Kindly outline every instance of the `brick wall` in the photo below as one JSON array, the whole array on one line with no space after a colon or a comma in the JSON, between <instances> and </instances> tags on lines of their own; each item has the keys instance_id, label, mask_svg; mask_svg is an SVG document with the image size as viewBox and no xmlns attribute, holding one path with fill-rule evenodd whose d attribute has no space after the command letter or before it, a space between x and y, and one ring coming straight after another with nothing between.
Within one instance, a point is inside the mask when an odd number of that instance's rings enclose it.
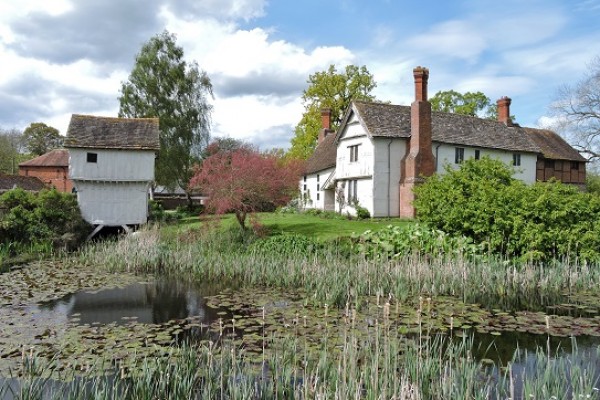
<instances>
[{"instance_id":1,"label":"brick wall","mask_svg":"<svg viewBox=\"0 0 600 400\"><path fill-rule=\"evenodd\" d=\"M39 178L43 182L54 187L60 192L71 193L73 188L73 183L68 177L68 167L19 167L19 175L24 176L31 176Z\"/></svg>"}]
</instances>

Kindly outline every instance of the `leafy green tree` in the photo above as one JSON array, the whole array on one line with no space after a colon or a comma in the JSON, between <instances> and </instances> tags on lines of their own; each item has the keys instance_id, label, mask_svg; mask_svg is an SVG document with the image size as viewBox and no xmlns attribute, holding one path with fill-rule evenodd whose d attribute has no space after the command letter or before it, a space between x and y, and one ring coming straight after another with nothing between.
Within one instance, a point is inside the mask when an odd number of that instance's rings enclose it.
<instances>
[{"instance_id":1,"label":"leafy green tree","mask_svg":"<svg viewBox=\"0 0 600 400\"><path fill-rule=\"evenodd\" d=\"M588 192L594 194L598 196L600 196L600 174L589 171L587 172L586 181L586 187Z\"/></svg>"},{"instance_id":2,"label":"leafy green tree","mask_svg":"<svg viewBox=\"0 0 600 400\"><path fill-rule=\"evenodd\" d=\"M552 105L553 114L556 118L555 129L562 133L572 142L573 146L591 161L596 162L596 165L600 164L600 56L597 56L590 64L587 72L582 79L573 86L567 85L559 89L556 101Z\"/></svg>"},{"instance_id":3,"label":"leafy green tree","mask_svg":"<svg viewBox=\"0 0 600 400\"><path fill-rule=\"evenodd\" d=\"M160 152L156 165L156 182L172 190L179 186L187 192L190 202L189 181L193 173L193 166L199 161L202 151L208 143L210 136L210 120L212 107L208 102L208 97L212 95L212 84L207 74L199 69L195 62L187 63L184 59L184 50L176 44L176 36L165 31L144 44L140 52L136 57L135 64L127 82L123 83L121 89L119 117L160 117Z\"/></svg>"},{"instance_id":4,"label":"leafy green tree","mask_svg":"<svg viewBox=\"0 0 600 400\"><path fill-rule=\"evenodd\" d=\"M452 90L446 91L438 91L430 100L433 111L437 111L451 113L481 117L489 119L497 119L497 105L491 102L490 98L481 92L472 92L460 93Z\"/></svg>"},{"instance_id":5,"label":"leafy green tree","mask_svg":"<svg viewBox=\"0 0 600 400\"><path fill-rule=\"evenodd\" d=\"M288 153L288 157L305 159L311 156L316 146L319 132L322 126L321 121L321 109L328 108L332 111L331 123L334 130L338 128L344 115L352 100L363 100L372 101L376 99L370 92L377 86L372 75L365 66L360 67L353 65L346 66L344 70L338 72L335 66L331 65L327 70L310 75L307 82L309 86L304 90L302 98L304 103L305 111L300 121L296 127L294 136L291 141L292 145Z\"/></svg>"},{"instance_id":6,"label":"leafy green tree","mask_svg":"<svg viewBox=\"0 0 600 400\"><path fill-rule=\"evenodd\" d=\"M23 136L21 132L15 129L6 130L0 128L0 173L15 174L18 172L18 164L29 159L28 155L23 153L24 148L23 141Z\"/></svg>"},{"instance_id":7,"label":"leafy green tree","mask_svg":"<svg viewBox=\"0 0 600 400\"><path fill-rule=\"evenodd\" d=\"M62 147L63 138L57 129L40 122L30 124L23 133L25 144L30 153L36 156L39 156L44 154L51 150Z\"/></svg>"}]
</instances>

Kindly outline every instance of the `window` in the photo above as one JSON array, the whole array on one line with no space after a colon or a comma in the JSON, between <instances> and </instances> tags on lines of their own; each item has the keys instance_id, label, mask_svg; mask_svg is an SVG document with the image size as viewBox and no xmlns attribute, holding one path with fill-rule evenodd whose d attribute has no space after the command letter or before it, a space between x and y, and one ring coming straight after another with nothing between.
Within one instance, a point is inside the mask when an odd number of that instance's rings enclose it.
<instances>
[{"instance_id":1,"label":"window","mask_svg":"<svg viewBox=\"0 0 600 400\"><path fill-rule=\"evenodd\" d=\"M305 183L303 186L303 191L306 192L307 190L307 186Z\"/></svg>"},{"instance_id":2,"label":"window","mask_svg":"<svg viewBox=\"0 0 600 400\"><path fill-rule=\"evenodd\" d=\"M349 204L352 204L358 200L357 195L357 180L349 180L348 183L348 193L347 200Z\"/></svg>"},{"instance_id":3,"label":"window","mask_svg":"<svg viewBox=\"0 0 600 400\"><path fill-rule=\"evenodd\" d=\"M475 160L479 160L480 158L480 151L481 150L477 149L475 151L475 157L474 155Z\"/></svg>"},{"instance_id":4,"label":"window","mask_svg":"<svg viewBox=\"0 0 600 400\"><path fill-rule=\"evenodd\" d=\"M97 153L87 153L87 162L90 163L97 163Z\"/></svg>"},{"instance_id":5,"label":"window","mask_svg":"<svg viewBox=\"0 0 600 400\"><path fill-rule=\"evenodd\" d=\"M548 168L553 169L555 168L555 164L554 160L545 160L544 163L544 168Z\"/></svg>"},{"instance_id":6,"label":"window","mask_svg":"<svg viewBox=\"0 0 600 400\"><path fill-rule=\"evenodd\" d=\"M579 162L573 161L571 163L571 169L574 170L579 170Z\"/></svg>"},{"instance_id":7,"label":"window","mask_svg":"<svg viewBox=\"0 0 600 400\"><path fill-rule=\"evenodd\" d=\"M462 163L464 160L464 148L457 148L459 147L455 148L455 163L458 164Z\"/></svg>"},{"instance_id":8,"label":"window","mask_svg":"<svg viewBox=\"0 0 600 400\"><path fill-rule=\"evenodd\" d=\"M317 184L317 191L321 190L320 189L320 184Z\"/></svg>"},{"instance_id":9,"label":"window","mask_svg":"<svg viewBox=\"0 0 600 400\"><path fill-rule=\"evenodd\" d=\"M320 175L318 173L316 179L317 177L317 183L319 183L320 179Z\"/></svg>"},{"instance_id":10,"label":"window","mask_svg":"<svg viewBox=\"0 0 600 400\"><path fill-rule=\"evenodd\" d=\"M303 178L304 182L308 181L307 180L307 176L305 174Z\"/></svg>"},{"instance_id":11,"label":"window","mask_svg":"<svg viewBox=\"0 0 600 400\"><path fill-rule=\"evenodd\" d=\"M358 161L358 149L359 145L348 146L350 153L350 162L354 162Z\"/></svg>"},{"instance_id":12,"label":"window","mask_svg":"<svg viewBox=\"0 0 600 400\"><path fill-rule=\"evenodd\" d=\"M513 153L513 166L520 166L521 164L521 159L520 154L516 153Z\"/></svg>"},{"instance_id":13,"label":"window","mask_svg":"<svg viewBox=\"0 0 600 400\"><path fill-rule=\"evenodd\" d=\"M321 200L320 199L320 193L317 193L316 198L317 201Z\"/></svg>"}]
</instances>

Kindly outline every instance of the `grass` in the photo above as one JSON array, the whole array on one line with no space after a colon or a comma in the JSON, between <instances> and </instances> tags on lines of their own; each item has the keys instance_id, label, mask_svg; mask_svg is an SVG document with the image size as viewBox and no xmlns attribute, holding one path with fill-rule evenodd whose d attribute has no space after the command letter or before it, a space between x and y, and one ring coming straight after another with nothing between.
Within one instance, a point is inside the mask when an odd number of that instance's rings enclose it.
<instances>
[{"instance_id":1,"label":"grass","mask_svg":"<svg viewBox=\"0 0 600 400\"><path fill-rule=\"evenodd\" d=\"M305 235L321 241L327 241L342 237L347 237L355 233L359 234L367 230L375 231L390 225L404 225L414 223L410 220L395 218L356 220L351 220L343 217L335 218L327 218L306 213L257 213L256 217L260 224L264 226L271 235L289 233ZM182 220L176 224L164 227L164 232L173 234L178 231L183 231L191 229L197 229L204 223L197 217L190 217ZM233 214L227 214L219 217L223 228L238 226Z\"/></svg>"}]
</instances>

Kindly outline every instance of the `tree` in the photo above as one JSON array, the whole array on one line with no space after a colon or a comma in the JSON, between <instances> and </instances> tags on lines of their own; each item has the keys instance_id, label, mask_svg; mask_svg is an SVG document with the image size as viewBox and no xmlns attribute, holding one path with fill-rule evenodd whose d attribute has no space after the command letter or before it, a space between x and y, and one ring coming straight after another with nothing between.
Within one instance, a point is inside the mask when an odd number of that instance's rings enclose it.
<instances>
[{"instance_id":1,"label":"tree","mask_svg":"<svg viewBox=\"0 0 600 400\"><path fill-rule=\"evenodd\" d=\"M497 105L492 103L489 97L481 92L472 92L460 93L452 90L446 91L438 91L430 100L433 111L436 111L481 117L489 119L497 119Z\"/></svg>"},{"instance_id":2,"label":"tree","mask_svg":"<svg viewBox=\"0 0 600 400\"><path fill-rule=\"evenodd\" d=\"M193 172L193 167L199 160L203 149L208 143L210 136L210 119L212 108L208 103L207 97L212 95L212 84L206 73L199 70L197 64L184 61L184 50L176 44L176 37L165 31L146 42L136 57L135 64L127 82L123 83L121 89L119 116L139 118L148 117L158 117L160 121L160 152L156 165L156 182L172 190L179 186L185 190L191 203L190 191L188 185Z\"/></svg>"},{"instance_id":3,"label":"tree","mask_svg":"<svg viewBox=\"0 0 600 400\"><path fill-rule=\"evenodd\" d=\"M63 142L63 138L57 129L40 122L30 124L23 133L25 144L27 148L33 155L38 156L42 155L53 149L60 148Z\"/></svg>"},{"instance_id":4,"label":"tree","mask_svg":"<svg viewBox=\"0 0 600 400\"><path fill-rule=\"evenodd\" d=\"M574 147L591 161L600 161L600 55L589 64L587 72L582 79L573 86L566 85L558 90L557 98L552 107L553 115L558 118L554 128L563 134L572 142Z\"/></svg>"},{"instance_id":5,"label":"tree","mask_svg":"<svg viewBox=\"0 0 600 400\"><path fill-rule=\"evenodd\" d=\"M377 86L375 80L365 66L360 67L348 64L342 72L338 72L332 64L327 70L310 75L307 82L309 86L303 93L302 97L305 109L302 118L296 127L291 147L288 153L289 157L305 159L311 156L317 143L318 133L322 127L321 120L321 109L328 108L332 111L331 123L334 130L338 128L344 113L350 105L352 100L363 100L372 101L376 98L369 93Z\"/></svg>"},{"instance_id":6,"label":"tree","mask_svg":"<svg viewBox=\"0 0 600 400\"><path fill-rule=\"evenodd\" d=\"M242 230L246 230L245 221L248 214L270 208L284 205L296 195L298 190L298 182L303 170L303 163L296 160L283 159L272 154L262 153L250 148L242 148L229 151L220 151L206 158L197 168L189 186L200 189L208 198L205 204L207 209L218 214L229 212L234 212Z\"/></svg>"},{"instance_id":7,"label":"tree","mask_svg":"<svg viewBox=\"0 0 600 400\"><path fill-rule=\"evenodd\" d=\"M22 153L24 149L23 140L23 136L21 132L15 129L6 130L0 128L0 173L15 174L18 172L18 164L28 159L27 155Z\"/></svg>"}]
</instances>

